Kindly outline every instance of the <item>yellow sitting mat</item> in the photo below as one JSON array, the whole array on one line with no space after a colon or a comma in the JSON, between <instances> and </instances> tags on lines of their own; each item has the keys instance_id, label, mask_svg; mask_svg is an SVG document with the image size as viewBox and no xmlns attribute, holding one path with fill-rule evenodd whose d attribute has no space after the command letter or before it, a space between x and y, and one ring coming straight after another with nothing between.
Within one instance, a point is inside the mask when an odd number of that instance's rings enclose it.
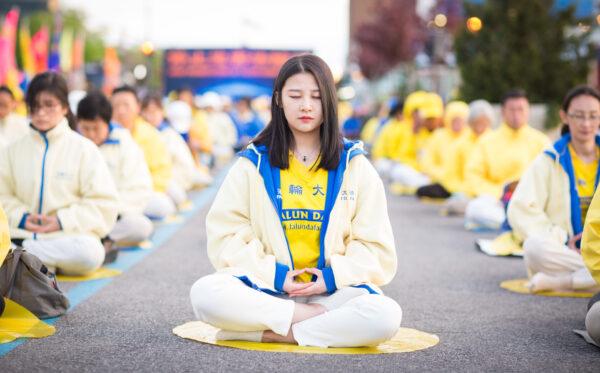
<instances>
[{"instance_id":1,"label":"yellow sitting mat","mask_svg":"<svg viewBox=\"0 0 600 373\"><path fill-rule=\"evenodd\" d=\"M528 285L528 279L516 279L514 280L509 280L501 282L500 287L509 291L518 293L552 297L562 297L585 298L591 298L595 293L580 291L542 291L533 293L529 290Z\"/></svg>"},{"instance_id":2,"label":"yellow sitting mat","mask_svg":"<svg viewBox=\"0 0 600 373\"><path fill-rule=\"evenodd\" d=\"M77 282L94 280L113 277L121 274L123 271L104 267L102 267L89 274L80 276L70 276L59 274L56 277L58 281L63 282Z\"/></svg>"},{"instance_id":3,"label":"yellow sitting mat","mask_svg":"<svg viewBox=\"0 0 600 373\"><path fill-rule=\"evenodd\" d=\"M419 197L419 201L424 204L440 206L446 203L445 199L426 197Z\"/></svg>"},{"instance_id":4,"label":"yellow sitting mat","mask_svg":"<svg viewBox=\"0 0 600 373\"><path fill-rule=\"evenodd\" d=\"M39 319L33 314L25 308L10 299L4 298L6 303L4 311L0 317L0 344L11 342L18 338L24 337L35 338L40 338L49 336L55 334L55 328L47 324Z\"/></svg>"},{"instance_id":5,"label":"yellow sitting mat","mask_svg":"<svg viewBox=\"0 0 600 373\"><path fill-rule=\"evenodd\" d=\"M184 220L183 216L179 215L170 215L166 217L163 220L158 222L160 224L171 224L180 223L184 221Z\"/></svg>"},{"instance_id":6,"label":"yellow sitting mat","mask_svg":"<svg viewBox=\"0 0 600 373\"><path fill-rule=\"evenodd\" d=\"M153 245L152 241L148 240L144 240L137 246L143 249L149 249L153 248Z\"/></svg>"},{"instance_id":7,"label":"yellow sitting mat","mask_svg":"<svg viewBox=\"0 0 600 373\"><path fill-rule=\"evenodd\" d=\"M486 239L480 239L476 240L476 246L484 253L491 256L516 256L523 257L523 248L518 240L512 232L506 232L501 234L492 240Z\"/></svg>"},{"instance_id":8,"label":"yellow sitting mat","mask_svg":"<svg viewBox=\"0 0 600 373\"><path fill-rule=\"evenodd\" d=\"M191 211L194 207L194 205L192 201L190 200L186 200L178 205L177 208L178 210L182 212L187 211Z\"/></svg>"},{"instance_id":9,"label":"yellow sitting mat","mask_svg":"<svg viewBox=\"0 0 600 373\"><path fill-rule=\"evenodd\" d=\"M407 328L400 328L396 335L392 339L373 347L339 348L330 348L310 347L279 343L266 343L242 341L216 341L215 337L219 329L200 321L195 321L184 324L173 329L173 333L183 338L189 339L208 344L254 351L299 353L318 354L377 354L411 352L421 350L437 345L440 342L438 336L413 329Z\"/></svg>"},{"instance_id":10,"label":"yellow sitting mat","mask_svg":"<svg viewBox=\"0 0 600 373\"><path fill-rule=\"evenodd\" d=\"M152 241L148 240L143 240L145 241L137 242L118 242L116 246L120 249L133 249L137 248L146 249L150 249L154 246L153 245Z\"/></svg>"},{"instance_id":11,"label":"yellow sitting mat","mask_svg":"<svg viewBox=\"0 0 600 373\"><path fill-rule=\"evenodd\" d=\"M389 189L392 194L399 195L415 195L416 191L417 188L406 186L400 183L394 182L389 187Z\"/></svg>"}]
</instances>

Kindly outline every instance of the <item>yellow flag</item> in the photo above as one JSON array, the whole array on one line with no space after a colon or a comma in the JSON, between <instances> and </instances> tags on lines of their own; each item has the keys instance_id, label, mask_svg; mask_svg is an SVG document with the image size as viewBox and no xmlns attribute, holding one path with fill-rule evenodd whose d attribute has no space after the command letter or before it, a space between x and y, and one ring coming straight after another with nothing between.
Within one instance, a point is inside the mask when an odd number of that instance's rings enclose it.
<instances>
[{"instance_id":1,"label":"yellow flag","mask_svg":"<svg viewBox=\"0 0 600 373\"><path fill-rule=\"evenodd\" d=\"M19 38L21 54L21 58L23 65L23 69L30 78L35 75L35 68L34 59L32 51L31 39L28 22L23 22L20 28L19 33Z\"/></svg>"},{"instance_id":2,"label":"yellow flag","mask_svg":"<svg viewBox=\"0 0 600 373\"><path fill-rule=\"evenodd\" d=\"M60 67L62 72L70 72L72 68L73 56L73 43L74 35L73 30L69 29L63 29L59 43Z\"/></svg>"}]
</instances>

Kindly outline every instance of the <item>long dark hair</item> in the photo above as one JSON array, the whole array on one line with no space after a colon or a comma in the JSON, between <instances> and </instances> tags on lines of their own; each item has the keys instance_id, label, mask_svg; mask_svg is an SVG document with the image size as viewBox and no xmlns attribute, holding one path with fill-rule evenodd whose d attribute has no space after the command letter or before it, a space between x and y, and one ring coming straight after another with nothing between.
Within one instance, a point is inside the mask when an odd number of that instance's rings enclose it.
<instances>
[{"instance_id":1,"label":"long dark hair","mask_svg":"<svg viewBox=\"0 0 600 373\"><path fill-rule=\"evenodd\" d=\"M590 96L596 98L600 103L600 93L595 89L589 86L583 85L579 85L568 92L564 98L562 104L561 108L564 113L567 113L571 103L574 99L580 96ZM561 131L561 136L570 133L570 129L567 124L563 124Z\"/></svg>"},{"instance_id":2,"label":"long dark hair","mask_svg":"<svg viewBox=\"0 0 600 373\"><path fill-rule=\"evenodd\" d=\"M289 168L289 153L294 141L293 136L285 116L282 103L282 89L286 81L292 76L299 73L309 73L313 75L319 88L323 113L323 122L320 128L320 163L317 167L330 170L338 167L343 147L343 141L338 122L337 111L337 97L333 77L329 68L321 58L310 54L302 54L291 58L282 66L275 81L271 106L271 121L252 143L267 146L270 163L278 168L285 169Z\"/></svg>"},{"instance_id":3,"label":"long dark hair","mask_svg":"<svg viewBox=\"0 0 600 373\"><path fill-rule=\"evenodd\" d=\"M62 107L67 109L66 117L71 129L75 130L76 126L76 119L70 108L68 98L69 90L65 79L57 73L48 71L37 75L33 78L28 87L25 100L28 109L31 114L35 111L37 104L36 100L38 95L43 92L46 92L53 95L60 103Z\"/></svg>"}]
</instances>

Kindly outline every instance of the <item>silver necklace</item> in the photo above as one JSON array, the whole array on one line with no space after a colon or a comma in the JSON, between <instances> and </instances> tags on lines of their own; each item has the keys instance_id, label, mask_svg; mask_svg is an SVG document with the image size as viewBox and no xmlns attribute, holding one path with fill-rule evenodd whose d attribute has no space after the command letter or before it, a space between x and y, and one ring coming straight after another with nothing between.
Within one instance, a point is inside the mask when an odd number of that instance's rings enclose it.
<instances>
[{"instance_id":1,"label":"silver necklace","mask_svg":"<svg viewBox=\"0 0 600 373\"><path fill-rule=\"evenodd\" d=\"M317 149L312 152L308 154L298 154L300 153L296 150L294 151L296 155L300 158L303 163L305 163L310 159L312 159L315 154L319 149Z\"/></svg>"}]
</instances>

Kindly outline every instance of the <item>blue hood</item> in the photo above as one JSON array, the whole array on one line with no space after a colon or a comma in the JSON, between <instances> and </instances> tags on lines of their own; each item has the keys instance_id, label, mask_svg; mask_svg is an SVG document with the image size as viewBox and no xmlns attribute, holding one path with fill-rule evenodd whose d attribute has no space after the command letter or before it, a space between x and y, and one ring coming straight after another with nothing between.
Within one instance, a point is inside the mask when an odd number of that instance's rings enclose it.
<instances>
[{"instance_id":1,"label":"blue hood","mask_svg":"<svg viewBox=\"0 0 600 373\"><path fill-rule=\"evenodd\" d=\"M332 210L342 185L344 174L350 160L355 157L362 154L366 154L361 141L354 141L344 140L344 147L339 164L336 169L328 171L328 181L326 198L325 203L324 217L322 223L320 235L320 255L317 266L321 269L325 268L324 239L328 226L330 214ZM282 200L280 186L280 169L271 165L268 156L268 150L266 146L257 146L250 144L248 148L238 153L239 156L249 159L257 168L263 179L265 188L275 209L280 220L282 215ZM290 254L290 261L293 267L293 259L288 243L288 251Z\"/></svg>"},{"instance_id":2,"label":"blue hood","mask_svg":"<svg viewBox=\"0 0 600 373\"><path fill-rule=\"evenodd\" d=\"M566 134L554 143L553 148L545 151L544 154L548 155L553 160L559 162L569 178L569 185L571 206L571 222L574 234L577 235L583 231L583 226L580 203L580 198L577 191L575 178L571 155L569 151L568 146L571 141L571 134ZM600 174L597 170L595 182L595 188L597 188ZM598 147L600 147L600 136L596 135L595 141Z\"/></svg>"}]
</instances>

